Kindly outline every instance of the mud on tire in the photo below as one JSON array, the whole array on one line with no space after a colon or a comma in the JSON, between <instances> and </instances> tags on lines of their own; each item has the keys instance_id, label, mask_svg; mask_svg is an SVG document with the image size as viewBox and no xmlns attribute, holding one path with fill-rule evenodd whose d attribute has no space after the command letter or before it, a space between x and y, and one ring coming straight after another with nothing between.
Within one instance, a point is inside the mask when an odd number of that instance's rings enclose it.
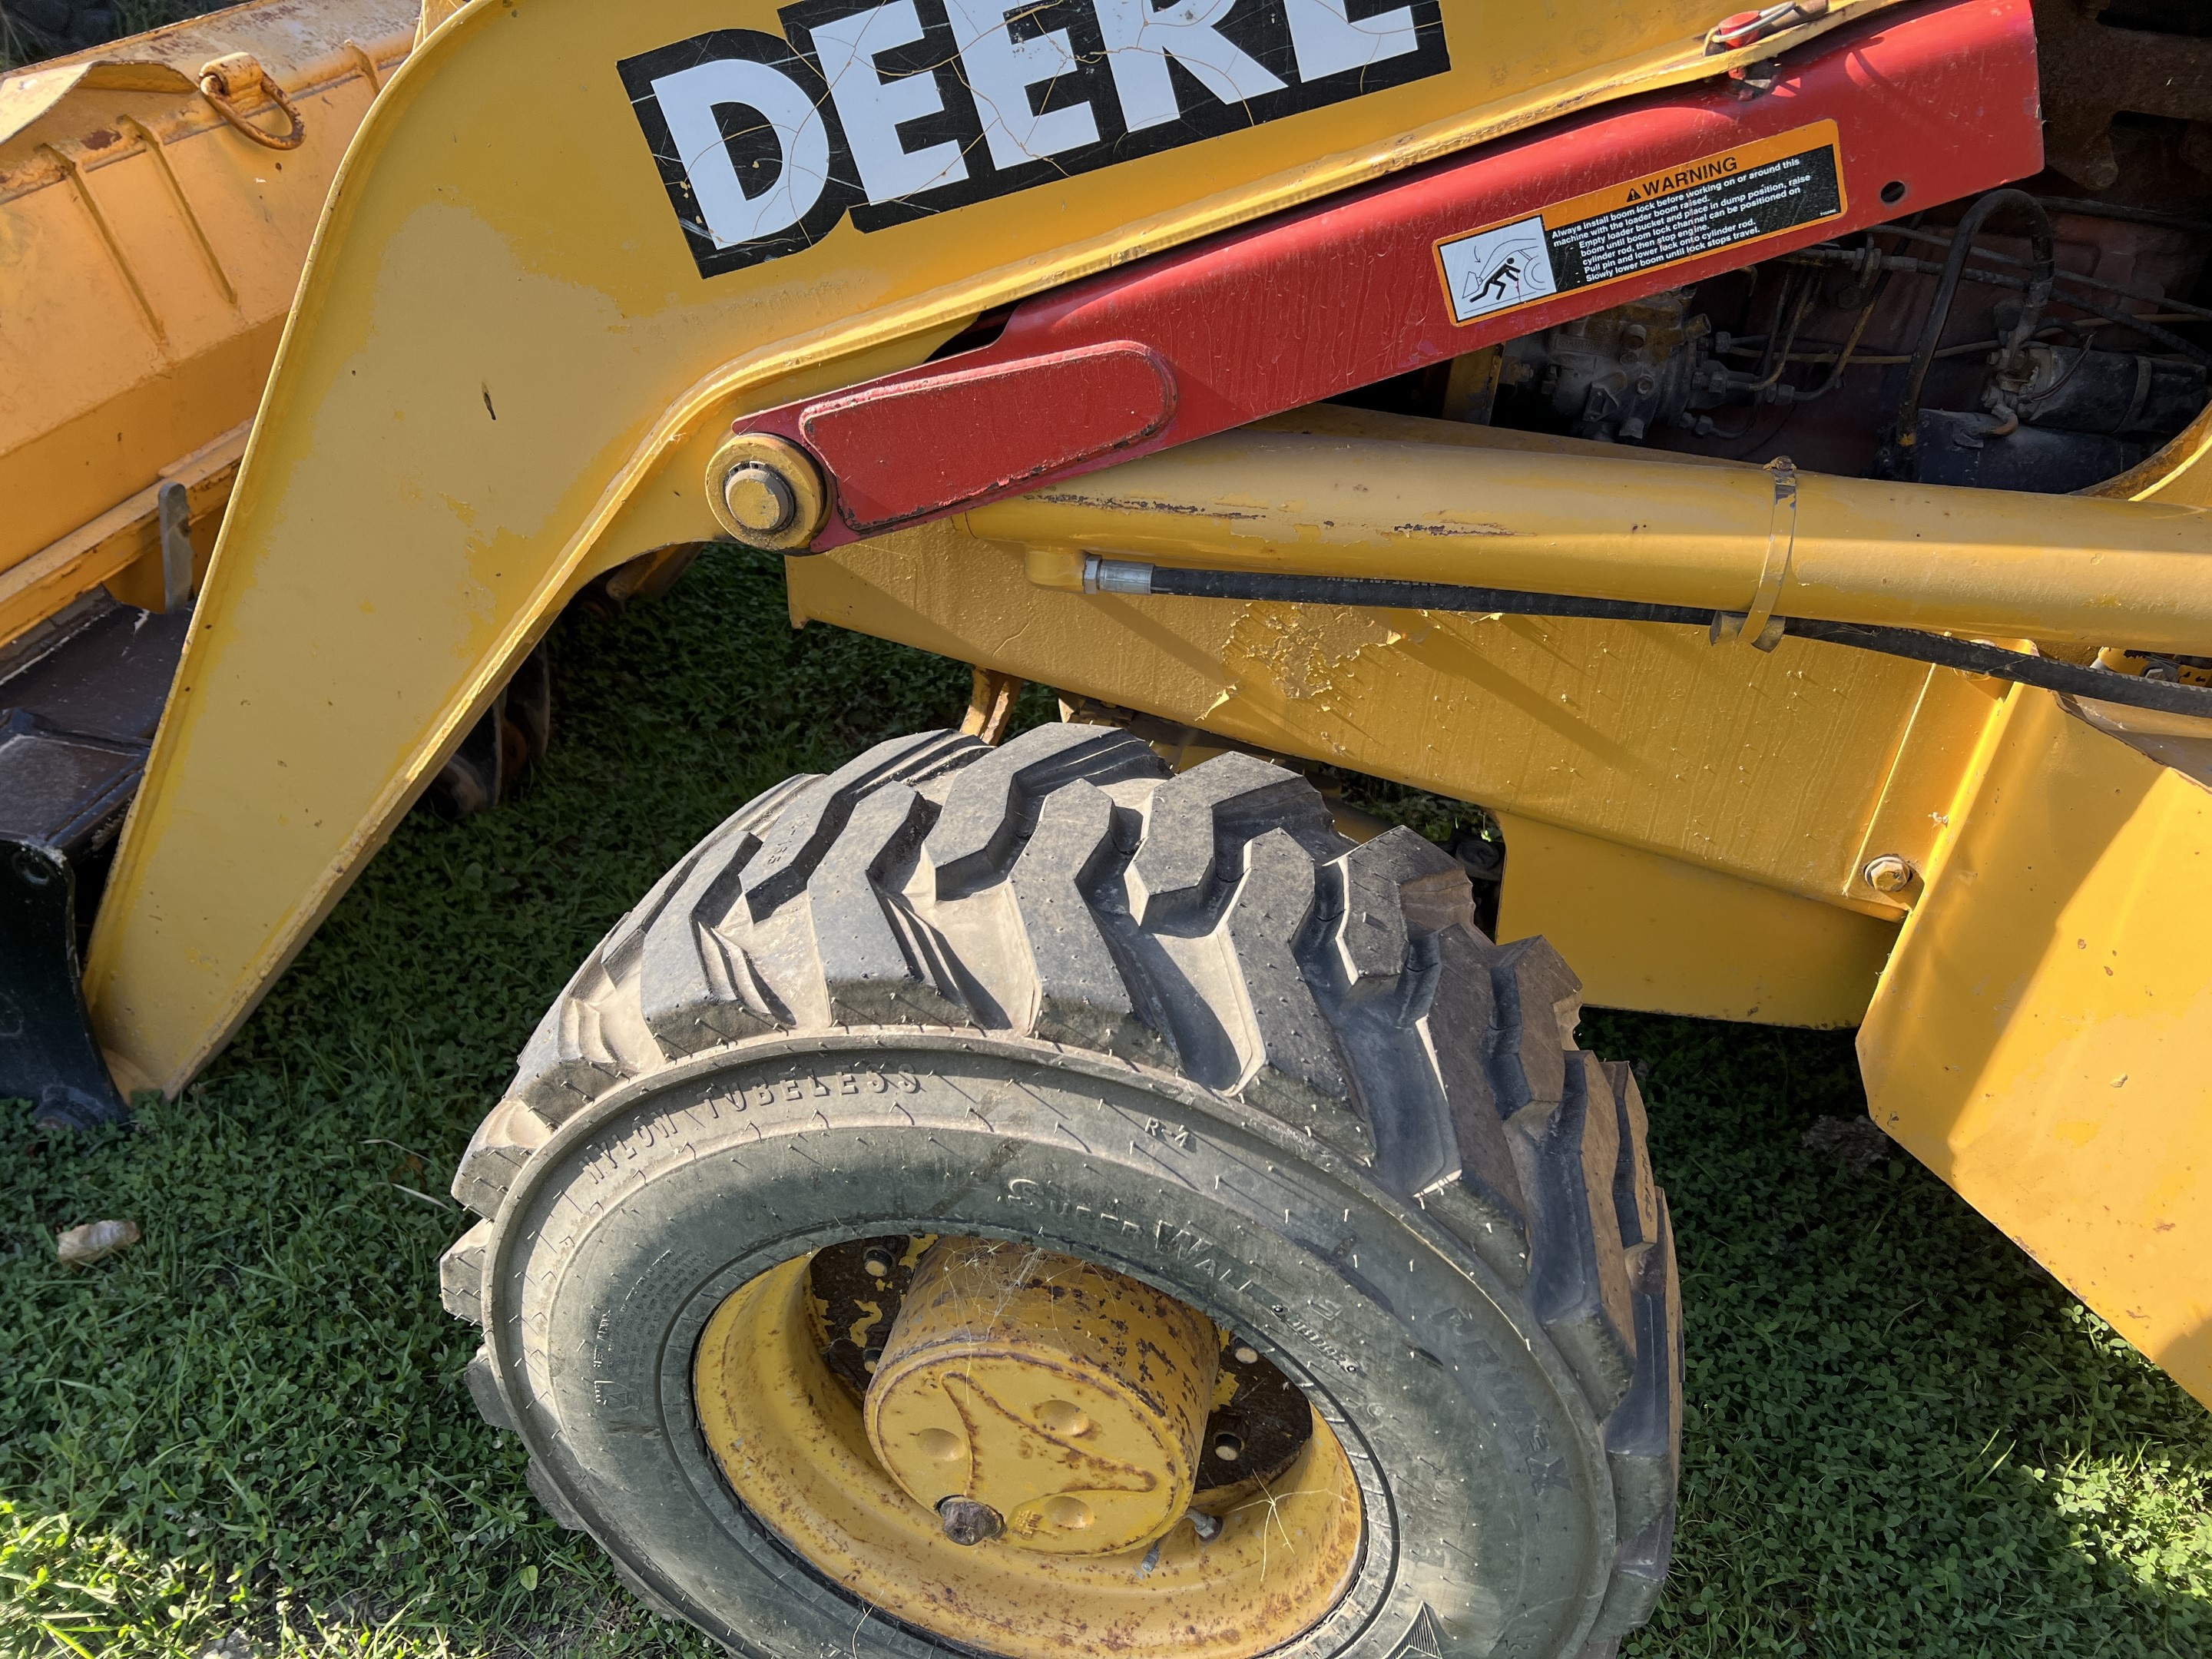
<instances>
[{"instance_id":1,"label":"mud on tire","mask_svg":"<svg viewBox=\"0 0 2212 1659\"><path fill-rule=\"evenodd\" d=\"M794 778L744 806L670 871L591 954L527 1044L514 1085L467 1147L453 1192L482 1219L443 1259L445 1305L486 1331L468 1383L485 1417L526 1442L532 1488L557 1521L590 1531L644 1599L747 1654L945 1652L927 1633L860 1610L736 1502L702 1451L689 1397L690 1354L713 1306L747 1278L821 1245L907 1229L1028 1239L1148 1279L1261 1345L1337 1432L1358 1473L1368 1529L1362 1565L1336 1611L1284 1651L1316 1656L1599 1653L1650 1614L1669 1560L1680 1421L1680 1299L1665 1200L1650 1178L1643 1106L1631 1071L1574 1047L1580 984L1541 939L1496 946L1476 928L1464 869L1407 830L1354 845L1303 778L1237 753L1176 775L1131 734L1064 724L992 748L942 732L886 742L829 776Z\"/></svg>"}]
</instances>

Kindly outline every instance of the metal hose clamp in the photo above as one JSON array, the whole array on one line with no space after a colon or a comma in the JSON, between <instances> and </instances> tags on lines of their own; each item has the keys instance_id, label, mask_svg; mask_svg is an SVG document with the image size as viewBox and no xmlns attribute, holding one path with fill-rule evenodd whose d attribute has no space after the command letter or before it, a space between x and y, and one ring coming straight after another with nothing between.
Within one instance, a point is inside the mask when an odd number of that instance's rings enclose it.
<instances>
[{"instance_id":1,"label":"metal hose clamp","mask_svg":"<svg viewBox=\"0 0 2212 1659\"><path fill-rule=\"evenodd\" d=\"M1713 643L1738 640L1763 651L1772 651L1783 638L1787 626L1774 613L1789 576L1797 526L1798 477L1793 460L1779 457L1766 466L1772 481L1773 497L1766 550L1756 589L1746 612L1717 612L1710 630Z\"/></svg>"}]
</instances>

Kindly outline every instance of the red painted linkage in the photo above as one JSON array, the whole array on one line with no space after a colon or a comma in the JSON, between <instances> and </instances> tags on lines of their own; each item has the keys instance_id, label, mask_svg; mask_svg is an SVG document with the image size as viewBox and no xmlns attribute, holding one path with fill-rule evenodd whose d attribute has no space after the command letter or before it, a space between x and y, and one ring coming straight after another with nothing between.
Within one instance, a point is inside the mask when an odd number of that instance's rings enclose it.
<instances>
[{"instance_id":1,"label":"red painted linkage","mask_svg":"<svg viewBox=\"0 0 2212 1659\"><path fill-rule=\"evenodd\" d=\"M1892 12L1814 41L1767 94L1747 100L1711 82L1626 103L1038 296L1017 307L997 339L977 349L744 419L738 431L775 433L805 446L834 481L836 510L811 550L935 518L1284 411L1466 352L2027 175L2042 165L2031 0L1961 0ZM1838 125L1845 210L1788 232L1577 289L1462 325L1455 322L1439 274L1437 242L1826 119Z\"/></svg>"}]
</instances>

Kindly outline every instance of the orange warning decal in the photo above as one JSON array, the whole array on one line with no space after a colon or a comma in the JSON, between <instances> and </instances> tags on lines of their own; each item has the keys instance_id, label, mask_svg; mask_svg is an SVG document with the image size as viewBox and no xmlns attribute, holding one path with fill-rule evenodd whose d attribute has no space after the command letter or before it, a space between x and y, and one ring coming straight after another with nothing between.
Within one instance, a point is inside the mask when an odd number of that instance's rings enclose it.
<instances>
[{"instance_id":1,"label":"orange warning decal","mask_svg":"<svg viewBox=\"0 0 2212 1659\"><path fill-rule=\"evenodd\" d=\"M1540 213L1443 239L1436 243L1437 264L1456 323L1463 324L1566 293L1667 266L1728 247L1745 246L1844 212L1845 205L1836 123L1826 119L1645 176L1635 178L1547 207Z\"/></svg>"}]
</instances>

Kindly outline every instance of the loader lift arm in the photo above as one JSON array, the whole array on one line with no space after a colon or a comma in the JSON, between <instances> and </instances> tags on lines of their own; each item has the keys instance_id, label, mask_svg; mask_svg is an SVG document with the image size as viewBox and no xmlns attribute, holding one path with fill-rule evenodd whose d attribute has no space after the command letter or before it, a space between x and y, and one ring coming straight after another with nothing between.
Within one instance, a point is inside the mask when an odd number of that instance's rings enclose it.
<instances>
[{"instance_id":1,"label":"loader lift arm","mask_svg":"<svg viewBox=\"0 0 2212 1659\"><path fill-rule=\"evenodd\" d=\"M2034 165L2033 24L2027 6L1849 7L1761 43L1769 51L1802 42L1803 78L1748 102L1718 76L1752 60L1645 18L1631 51L1563 78L1547 78L1547 31L1514 5L1471 3L1435 26L1484 46L1378 98L1357 75L1346 97L1049 185L1063 211L1039 216L1026 189L863 233L841 226L801 251L702 280L616 68L679 36L685 11L616 19L562 0L461 13L393 76L332 191L192 637L94 935L86 983L100 1042L173 1091L244 1018L568 595L595 574L655 545L696 539L711 520L706 462L732 419L907 368L993 308L1576 110L1598 112L1268 232L1326 271L1331 211L1387 216L1406 191L1442 226L1465 228L1808 123L1869 94L1895 100L1837 139L1845 206L1790 234L1807 240L1881 216L1881 189L1907 172L1936 199L2000 181ZM1335 331L1280 380L1208 404L1183 389L1185 438L1463 349L1423 246L1424 307L1379 331ZM1250 340L1206 336L1181 379L1196 386L1230 373ZM1929 142L1966 101L1991 112L1990 137L1967 154ZM1134 277L1184 327L1173 254ZM549 123L542 88L582 74L586 88ZM1615 295L1677 279L1674 266L1610 285Z\"/></svg>"}]
</instances>

